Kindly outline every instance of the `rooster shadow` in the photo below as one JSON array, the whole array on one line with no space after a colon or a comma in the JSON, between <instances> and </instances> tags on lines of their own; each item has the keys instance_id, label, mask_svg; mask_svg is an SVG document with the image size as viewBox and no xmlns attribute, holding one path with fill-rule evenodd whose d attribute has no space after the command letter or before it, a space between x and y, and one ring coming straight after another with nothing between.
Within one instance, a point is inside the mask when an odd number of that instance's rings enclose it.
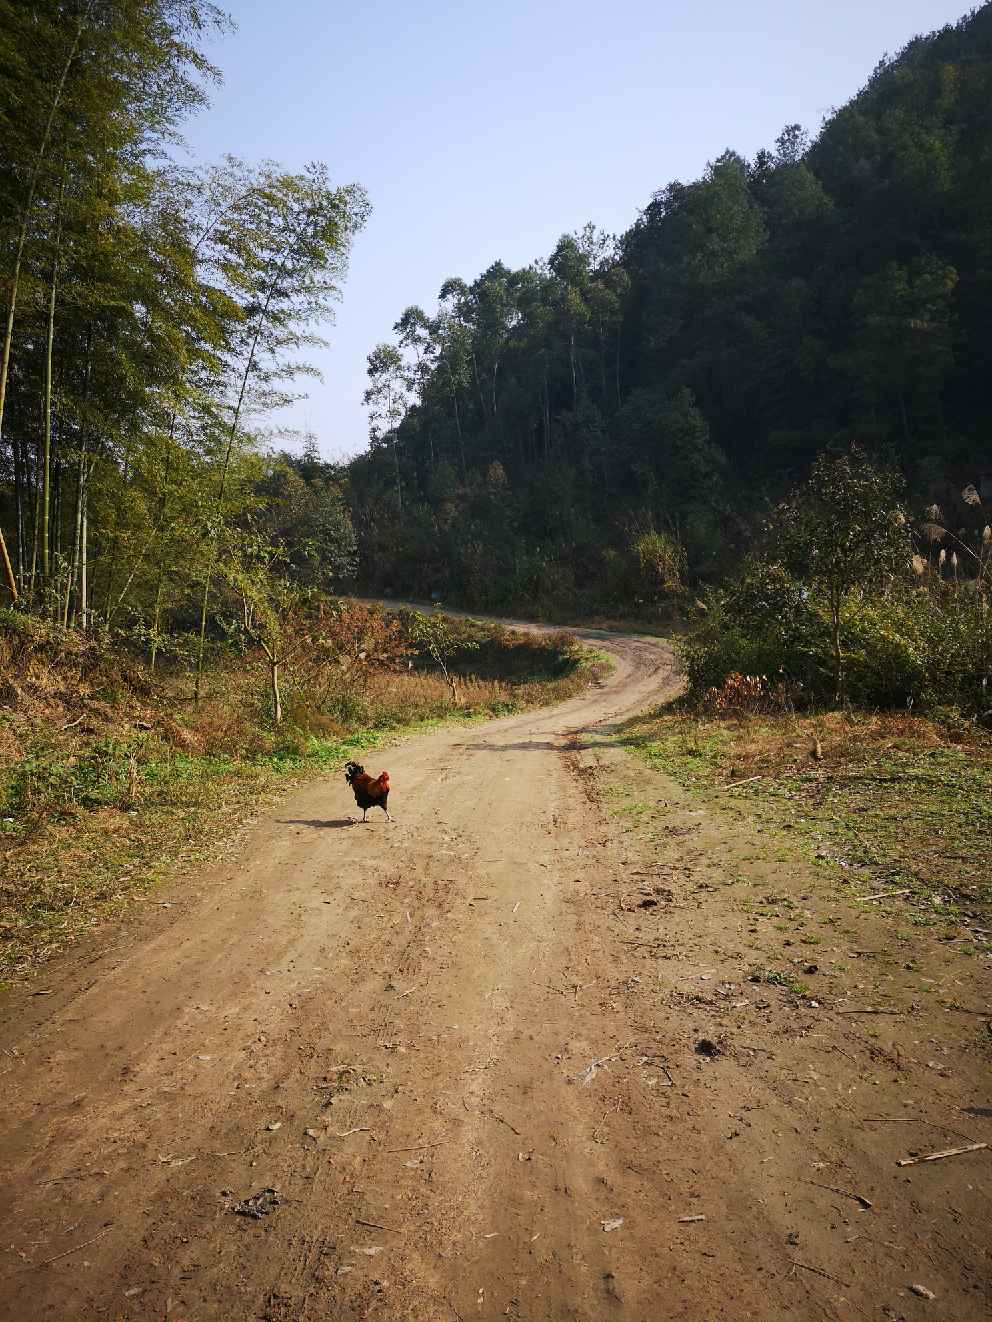
<instances>
[{"instance_id":1,"label":"rooster shadow","mask_svg":"<svg viewBox=\"0 0 992 1322\"><path fill-rule=\"evenodd\" d=\"M314 829L337 829L349 827L356 824L356 819L348 818L325 820L313 819L281 819L280 824L307 826Z\"/></svg>"}]
</instances>

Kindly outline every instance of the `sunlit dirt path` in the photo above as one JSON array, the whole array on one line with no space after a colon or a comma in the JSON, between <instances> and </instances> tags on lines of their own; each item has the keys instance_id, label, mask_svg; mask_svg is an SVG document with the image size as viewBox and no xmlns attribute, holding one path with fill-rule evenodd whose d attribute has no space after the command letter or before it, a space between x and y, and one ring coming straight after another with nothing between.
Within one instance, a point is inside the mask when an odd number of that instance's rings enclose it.
<instances>
[{"instance_id":1,"label":"sunlit dirt path","mask_svg":"<svg viewBox=\"0 0 992 1322\"><path fill-rule=\"evenodd\" d=\"M369 758L370 769L389 768L397 823L349 824L355 807L342 777L317 780L268 809L220 865L154 896L148 917L125 926L110 949L77 955L45 974L52 998L13 992L1 1010L3 1217L0 1316L19 1321L80 1318L302 1322L360 1319L740 1319L894 1317L982 1318L988 1306L982 1170L938 1169L910 1185L892 1162L895 1124L876 1142L847 1132L862 1065L805 1040L788 1043L758 995L736 994L752 1054L697 1050L720 1028L705 996L739 967L743 925L716 897L718 874L737 845L619 746L617 722L674 691L671 651L661 643L617 636L601 641L617 662L606 684L554 709L409 740ZM636 785L669 805L672 829L650 849L610 806L615 785ZM260 1220L237 1214L237 1203L268 1188L276 1192ZM940 1302L908 1294L910 1264ZM842 1190L868 1191L869 1211Z\"/></svg>"}]
</instances>

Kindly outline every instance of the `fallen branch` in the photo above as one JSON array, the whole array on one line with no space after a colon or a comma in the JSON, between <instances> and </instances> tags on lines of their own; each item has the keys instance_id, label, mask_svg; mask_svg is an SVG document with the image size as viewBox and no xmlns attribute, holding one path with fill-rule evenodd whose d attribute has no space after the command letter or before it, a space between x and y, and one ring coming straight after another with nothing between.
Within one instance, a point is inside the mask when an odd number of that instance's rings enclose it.
<instances>
[{"instance_id":1,"label":"fallen branch","mask_svg":"<svg viewBox=\"0 0 992 1322\"><path fill-rule=\"evenodd\" d=\"M396 1149L385 1150L386 1154L394 1154L429 1149L445 1145L449 1140L440 1140L437 1141L413 1145Z\"/></svg>"},{"instance_id":2,"label":"fallen branch","mask_svg":"<svg viewBox=\"0 0 992 1322\"><path fill-rule=\"evenodd\" d=\"M106 1235L112 1227L107 1226L96 1235L91 1238L64 1251L43 1260L41 1262L29 1264L28 1268L21 1269L26 1270L30 1268L39 1268L61 1259L86 1247L91 1245Z\"/></svg>"},{"instance_id":3,"label":"fallen branch","mask_svg":"<svg viewBox=\"0 0 992 1322\"><path fill-rule=\"evenodd\" d=\"M619 1057L629 1044L618 1045L614 1052L602 1058L592 1061L579 1075L573 1076L577 1079L581 1079L583 1086L588 1086L593 1080L597 1072L609 1062Z\"/></svg>"},{"instance_id":4,"label":"fallen branch","mask_svg":"<svg viewBox=\"0 0 992 1322\"><path fill-rule=\"evenodd\" d=\"M806 1180L805 1182L811 1185L837 1194L851 1199L855 1201L865 1210L871 1210L874 1206L868 1199L857 1193L838 1187L828 1185L814 1181Z\"/></svg>"},{"instance_id":5,"label":"fallen branch","mask_svg":"<svg viewBox=\"0 0 992 1322\"><path fill-rule=\"evenodd\" d=\"M730 789L754 782L765 777L763 773L741 780L724 785L720 788Z\"/></svg>"},{"instance_id":6,"label":"fallen branch","mask_svg":"<svg viewBox=\"0 0 992 1322\"><path fill-rule=\"evenodd\" d=\"M39 1187L79 1179L83 1179L100 1176L104 1177L109 1176L110 1172L105 1169L95 1169L95 1170L83 1172L72 1172L59 1177L55 1177L38 1182Z\"/></svg>"},{"instance_id":7,"label":"fallen branch","mask_svg":"<svg viewBox=\"0 0 992 1322\"><path fill-rule=\"evenodd\" d=\"M522 1136L520 1131L515 1128L510 1122L500 1115L493 1111L481 1112L479 1114L487 1118L489 1118L501 1123L508 1128L517 1136Z\"/></svg>"},{"instance_id":8,"label":"fallen branch","mask_svg":"<svg viewBox=\"0 0 992 1322\"><path fill-rule=\"evenodd\" d=\"M359 1132L372 1132L370 1127L356 1127L336 1134L336 1137L343 1138Z\"/></svg>"},{"instance_id":9,"label":"fallen branch","mask_svg":"<svg viewBox=\"0 0 992 1322\"><path fill-rule=\"evenodd\" d=\"M959 1155L986 1149L990 1146L987 1142L979 1142L960 1147L939 1151L921 1156L911 1157L897 1160L896 1164L900 1167L940 1160Z\"/></svg>"},{"instance_id":10,"label":"fallen branch","mask_svg":"<svg viewBox=\"0 0 992 1322\"><path fill-rule=\"evenodd\" d=\"M929 1124L930 1122L914 1116L902 1116L898 1117L866 1117L862 1118L862 1123L920 1123Z\"/></svg>"},{"instance_id":11,"label":"fallen branch","mask_svg":"<svg viewBox=\"0 0 992 1322\"><path fill-rule=\"evenodd\" d=\"M865 1014L888 1015L901 1015L906 1012L898 1009L868 1007L866 1008L838 1008L836 1013L843 1014Z\"/></svg>"},{"instance_id":12,"label":"fallen branch","mask_svg":"<svg viewBox=\"0 0 992 1322\"><path fill-rule=\"evenodd\" d=\"M365 1227L378 1229L395 1233L399 1233L398 1229L380 1224L356 1218L355 1224Z\"/></svg>"},{"instance_id":13,"label":"fallen branch","mask_svg":"<svg viewBox=\"0 0 992 1322\"><path fill-rule=\"evenodd\" d=\"M802 1263L796 1260L789 1260L794 1268L798 1267L811 1272L840 1285L846 1288L850 1288L850 1283L845 1282L834 1276L814 1266Z\"/></svg>"},{"instance_id":14,"label":"fallen branch","mask_svg":"<svg viewBox=\"0 0 992 1322\"><path fill-rule=\"evenodd\" d=\"M912 894L911 889L897 890L899 891L883 892L877 893L865 896L855 896L856 899L863 902L888 898L902 897Z\"/></svg>"}]
</instances>

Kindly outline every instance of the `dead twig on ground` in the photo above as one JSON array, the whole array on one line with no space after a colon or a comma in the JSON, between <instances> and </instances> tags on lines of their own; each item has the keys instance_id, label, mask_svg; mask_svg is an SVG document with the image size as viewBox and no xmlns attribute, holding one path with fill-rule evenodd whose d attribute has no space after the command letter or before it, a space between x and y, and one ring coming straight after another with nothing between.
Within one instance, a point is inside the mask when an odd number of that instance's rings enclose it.
<instances>
[{"instance_id":1,"label":"dead twig on ground","mask_svg":"<svg viewBox=\"0 0 992 1322\"><path fill-rule=\"evenodd\" d=\"M805 1180L806 1183L819 1188L833 1192L837 1194L851 1199L855 1201L865 1210L871 1210L874 1206L868 1199L858 1193L846 1190L837 1186L833 1186L810 1180Z\"/></svg>"},{"instance_id":2,"label":"dead twig on ground","mask_svg":"<svg viewBox=\"0 0 992 1322\"><path fill-rule=\"evenodd\" d=\"M109 1176L109 1171L105 1169L97 1169L90 1171L69 1173L59 1177L55 1177L38 1182L39 1188L57 1183L80 1179L103 1176L104 1177Z\"/></svg>"},{"instance_id":3,"label":"dead twig on ground","mask_svg":"<svg viewBox=\"0 0 992 1322\"><path fill-rule=\"evenodd\" d=\"M19 1270L28 1270L32 1268L40 1268L67 1256L93 1244L106 1235L112 1227L108 1225L96 1235L85 1241L37 1263L32 1263Z\"/></svg>"},{"instance_id":4,"label":"dead twig on ground","mask_svg":"<svg viewBox=\"0 0 992 1322\"><path fill-rule=\"evenodd\" d=\"M902 1015L906 1012L900 1009L878 1008L874 1007L856 1008L842 1008L838 1007L836 1011L839 1014L863 1014L886 1015Z\"/></svg>"},{"instance_id":5,"label":"dead twig on ground","mask_svg":"<svg viewBox=\"0 0 992 1322\"><path fill-rule=\"evenodd\" d=\"M912 894L911 889L897 890L899 891L882 892L864 896L855 896L857 900L864 902L889 898L903 897Z\"/></svg>"},{"instance_id":6,"label":"dead twig on ground","mask_svg":"<svg viewBox=\"0 0 992 1322\"><path fill-rule=\"evenodd\" d=\"M485 1110L473 1111L469 1106L466 1098L463 1096L463 1107L468 1114L490 1119L494 1120L504 1125L508 1128L518 1137L522 1136L520 1131L513 1126L510 1122L493 1110Z\"/></svg>"},{"instance_id":7,"label":"dead twig on ground","mask_svg":"<svg viewBox=\"0 0 992 1322\"><path fill-rule=\"evenodd\" d=\"M988 1142L978 1142L959 1147L939 1151L919 1156L913 1156L897 1160L896 1164L900 1167L946 1159L955 1156L987 1149L989 1146Z\"/></svg>"},{"instance_id":8,"label":"dead twig on ground","mask_svg":"<svg viewBox=\"0 0 992 1322\"><path fill-rule=\"evenodd\" d=\"M840 1285L846 1288L850 1288L850 1283L844 1281L817 1267L794 1260L789 1259L794 1269L797 1267L811 1272Z\"/></svg>"},{"instance_id":9,"label":"dead twig on ground","mask_svg":"<svg viewBox=\"0 0 992 1322\"><path fill-rule=\"evenodd\" d=\"M432 1142L422 1143L401 1148L385 1150L385 1154L395 1154L429 1149L445 1145L450 1140L440 1140Z\"/></svg>"},{"instance_id":10,"label":"dead twig on ground","mask_svg":"<svg viewBox=\"0 0 992 1322\"><path fill-rule=\"evenodd\" d=\"M583 1086L589 1086L598 1071L611 1061L617 1059L630 1044L618 1045L614 1052L591 1062L577 1075L573 1077L577 1080L581 1080Z\"/></svg>"},{"instance_id":11,"label":"dead twig on ground","mask_svg":"<svg viewBox=\"0 0 992 1322\"><path fill-rule=\"evenodd\" d=\"M931 1123L918 1117L908 1116L902 1116L898 1117L863 1117L861 1123Z\"/></svg>"}]
</instances>

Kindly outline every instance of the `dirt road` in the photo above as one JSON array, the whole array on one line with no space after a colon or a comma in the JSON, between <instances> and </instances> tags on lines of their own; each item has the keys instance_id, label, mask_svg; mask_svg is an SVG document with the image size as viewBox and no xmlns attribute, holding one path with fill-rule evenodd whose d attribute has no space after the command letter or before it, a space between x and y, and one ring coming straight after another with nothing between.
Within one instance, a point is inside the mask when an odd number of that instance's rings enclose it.
<instances>
[{"instance_id":1,"label":"dirt road","mask_svg":"<svg viewBox=\"0 0 992 1322\"><path fill-rule=\"evenodd\" d=\"M915 1064L945 1048L917 1044L910 1019L901 1050L825 1005L745 980L765 930L734 903L724 882L745 870L813 905L802 870L756 852L745 828L703 811L623 751L617 720L672 691L671 654L660 644L614 637L617 670L605 686L551 711L439 732L368 760L390 769L396 824L350 825L354 804L341 777L315 782L268 809L220 865L154 896L146 917L125 927L111 948L52 966L38 996L15 991L1 1011L3 1217L0 1314L4 1319L161 1319L165 1322L530 1319L971 1318L988 1316L988 1151L901 1169L896 1156L989 1137L990 1122L956 1063L973 1058L964 1034L939 1072ZM267 1188L277 1191L264 1218L237 1215L237 1203ZM654 831L635 825L650 808Z\"/></svg>"}]
</instances>

